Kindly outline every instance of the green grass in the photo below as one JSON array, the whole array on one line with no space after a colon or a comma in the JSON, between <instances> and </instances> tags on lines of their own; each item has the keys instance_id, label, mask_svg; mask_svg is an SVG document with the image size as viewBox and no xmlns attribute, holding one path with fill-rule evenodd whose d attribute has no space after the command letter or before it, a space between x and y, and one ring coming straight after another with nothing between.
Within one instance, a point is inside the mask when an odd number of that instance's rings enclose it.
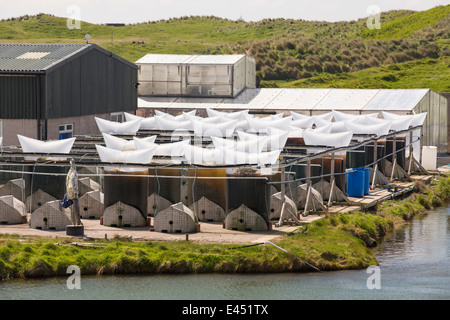
<instances>
[{"instance_id":1,"label":"green grass","mask_svg":"<svg viewBox=\"0 0 450 320\"><path fill-rule=\"evenodd\" d=\"M408 88L429 88L437 92L446 92L450 91L450 57L445 56L437 59L425 59L371 68L355 72L336 74L323 74L309 78L290 82L281 82L275 83L278 87L293 88L362 88L366 89L381 88L393 89ZM270 80L267 85L270 85Z\"/></svg>"},{"instance_id":2,"label":"green grass","mask_svg":"<svg viewBox=\"0 0 450 320\"><path fill-rule=\"evenodd\" d=\"M360 34L362 38L367 39L369 38L374 39L397 39L409 37L415 32L425 29L428 27L433 27L440 22L450 14L450 6L438 6L428 10L419 12L415 12L393 20L381 21L381 29L366 29Z\"/></svg>"}]
</instances>

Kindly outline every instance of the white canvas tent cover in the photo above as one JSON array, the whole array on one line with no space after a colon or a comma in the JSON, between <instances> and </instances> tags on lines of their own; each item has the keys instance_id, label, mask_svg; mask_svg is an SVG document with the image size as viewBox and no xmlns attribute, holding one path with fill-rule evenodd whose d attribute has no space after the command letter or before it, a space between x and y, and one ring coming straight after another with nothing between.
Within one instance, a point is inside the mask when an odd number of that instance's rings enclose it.
<instances>
[{"instance_id":1,"label":"white canvas tent cover","mask_svg":"<svg viewBox=\"0 0 450 320\"><path fill-rule=\"evenodd\" d=\"M26 153L41 153L46 154L57 153L66 154L70 153L72 147L76 139L77 138L71 138L60 140L54 140L44 141L38 140L20 135L17 135L23 152Z\"/></svg>"},{"instance_id":2,"label":"white canvas tent cover","mask_svg":"<svg viewBox=\"0 0 450 320\"><path fill-rule=\"evenodd\" d=\"M142 119L139 119L131 121L127 121L122 123L106 120L101 118L95 117L95 120L97 124L98 128L101 133L115 134L120 135L135 135L139 129L142 121Z\"/></svg>"}]
</instances>

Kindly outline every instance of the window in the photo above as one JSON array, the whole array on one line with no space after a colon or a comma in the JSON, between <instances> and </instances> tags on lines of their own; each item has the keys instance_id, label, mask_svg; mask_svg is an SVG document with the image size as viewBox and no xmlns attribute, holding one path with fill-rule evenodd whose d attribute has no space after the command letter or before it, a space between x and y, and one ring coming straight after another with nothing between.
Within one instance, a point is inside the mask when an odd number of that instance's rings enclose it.
<instances>
[{"instance_id":1,"label":"window","mask_svg":"<svg viewBox=\"0 0 450 320\"><path fill-rule=\"evenodd\" d=\"M59 138L60 140L70 138L74 137L73 136L73 124L62 124L64 125L59 125Z\"/></svg>"},{"instance_id":2,"label":"window","mask_svg":"<svg viewBox=\"0 0 450 320\"><path fill-rule=\"evenodd\" d=\"M124 122L124 117L123 113L111 113L110 115L110 119L111 121L120 122L120 123Z\"/></svg>"}]
</instances>

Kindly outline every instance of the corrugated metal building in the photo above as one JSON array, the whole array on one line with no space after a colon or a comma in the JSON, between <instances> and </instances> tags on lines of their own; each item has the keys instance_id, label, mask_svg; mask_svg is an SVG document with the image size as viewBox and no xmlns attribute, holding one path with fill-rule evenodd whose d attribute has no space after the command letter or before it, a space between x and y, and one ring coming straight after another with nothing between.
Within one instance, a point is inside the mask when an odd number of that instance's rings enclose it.
<instances>
[{"instance_id":1,"label":"corrugated metal building","mask_svg":"<svg viewBox=\"0 0 450 320\"><path fill-rule=\"evenodd\" d=\"M137 108L137 66L126 60L94 44L0 44L0 133L3 137L3 145L17 144L16 133L43 140L63 138L73 135L95 133L97 129L93 115L109 119L116 112L134 112Z\"/></svg>"},{"instance_id":2,"label":"corrugated metal building","mask_svg":"<svg viewBox=\"0 0 450 320\"><path fill-rule=\"evenodd\" d=\"M234 98L217 98L161 97L150 97L140 96L138 100L138 114L145 115L152 115L152 110L156 109L174 114L193 109L201 110L208 108L224 111L248 110L254 114L265 114L284 113L289 116L289 111L299 112L309 115L315 115L335 110L348 113L359 114L365 114L378 112L381 118L381 111L402 114L429 112L424 124L422 145L437 146L440 153L447 153L447 100L444 96L429 89L334 89L330 88L322 89L293 89L271 88L245 89L240 95Z\"/></svg>"}]
</instances>

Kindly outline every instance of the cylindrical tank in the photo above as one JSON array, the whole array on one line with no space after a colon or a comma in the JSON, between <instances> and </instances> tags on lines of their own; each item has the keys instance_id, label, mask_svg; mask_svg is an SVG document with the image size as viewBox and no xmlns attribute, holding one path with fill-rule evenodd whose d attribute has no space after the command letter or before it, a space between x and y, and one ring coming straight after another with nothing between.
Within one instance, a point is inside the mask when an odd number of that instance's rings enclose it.
<instances>
[{"instance_id":1,"label":"cylindrical tank","mask_svg":"<svg viewBox=\"0 0 450 320\"><path fill-rule=\"evenodd\" d=\"M406 169L406 157L405 152L407 151L404 148L406 144L406 138L404 137L397 137L396 140L397 162L397 163L401 168ZM393 147L394 143L393 139L387 139L386 142L386 155L393 153ZM392 162L393 162L393 155L386 157L386 159ZM397 151L400 150L402 151Z\"/></svg>"},{"instance_id":2,"label":"cylindrical tank","mask_svg":"<svg viewBox=\"0 0 450 320\"><path fill-rule=\"evenodd\" d=\"M65 175L68 171L68 167L60 166L41 166L38 165L34 166L26 166L24 171L30 172L35 174L28 174L24 175L26 195L33 193L40 189L50 195L57 199L62 200L66 191L66 175ZM57 175L52 175L51 173L59 174ZM41 173L50 173L48 174L39 174Z\"/></svg>"},{"instance_id":3,"label":"cylindrical tank","mask_svg":"<svg viewBox=\"0 0 450 320\"><path fill-rule=\"evenodd\" d=\"M190 169L189 176L194 177L189 179L189 190L192 190L192 203L197 201L204 197L215 203L220 206L224 210L226 210L226 196L227 192L226 181L226 169L220 168L198 168L197 170L193 169ZM220 178L218 179L202 179L202 177L209 177Z\"/></svg>"},{"instance_id":4,"label":"cylindrical tank","mask_svg":"<svg viewBox=\"0 0 450 320\"><path fill-rule=\"evenodd\" d=\"M182 178L188 176L188 169L172 168L156 168L152 169L154 174L153 182L154 193L159 195L174 204L181 202L187 206L192 203L192 193L189 189L189 178Z\"/></svg>"},{"instance_id":5,"label":"cylindrical tank","mask_svg":"<svg viewBox=\"0 0 450 320\"><path fill-rule=\"evenodd\" d=\"M437 147L433 146L423 146L422 151L422 166L427 170L436 170L437 168Z\"/></svg>"},{"instance_id":6,"label":"cylindrical tank","mask_svg":"<svg viewBox=\"0 0 450 320\"><path fill-rule=\"evenodd\" d=\"M126 170L117 168L105 168L104 187L104 207L105 209L115 204L119 201L123 203L138 209L144 218L147 219L147 204L148 182L148 178L144 175L148 175L148 170L136 169L131 168Z\"/></svg>"},{"instance_id":7,"label":"cylindrical tank","mask_svg":"<svg viewBox=\"0 0 450 320\"><path fill-rule=\"evenodd\" d=\"M244 205L259 215L269 224L270 204L270 189L267 183L269 176L263 175L262 176L258 170L251 171L254 169L243 169L227 173L227 177L232 178L227 180L227 208L226 210L227 214L243 205Z\"/></svg>"},{"instance_id":8,"label":"cylindrical tank","mask_svg":"<svg viewBox=\"0 0 450 320\"><path fill-rule=\"evenodd\" d=\"M362 170L356 170L350 169L348 173L347 174L347 195L350 197L360 197L358 198L364 197L365 174L366 173Z\"/></svg>"}]
</instances>

